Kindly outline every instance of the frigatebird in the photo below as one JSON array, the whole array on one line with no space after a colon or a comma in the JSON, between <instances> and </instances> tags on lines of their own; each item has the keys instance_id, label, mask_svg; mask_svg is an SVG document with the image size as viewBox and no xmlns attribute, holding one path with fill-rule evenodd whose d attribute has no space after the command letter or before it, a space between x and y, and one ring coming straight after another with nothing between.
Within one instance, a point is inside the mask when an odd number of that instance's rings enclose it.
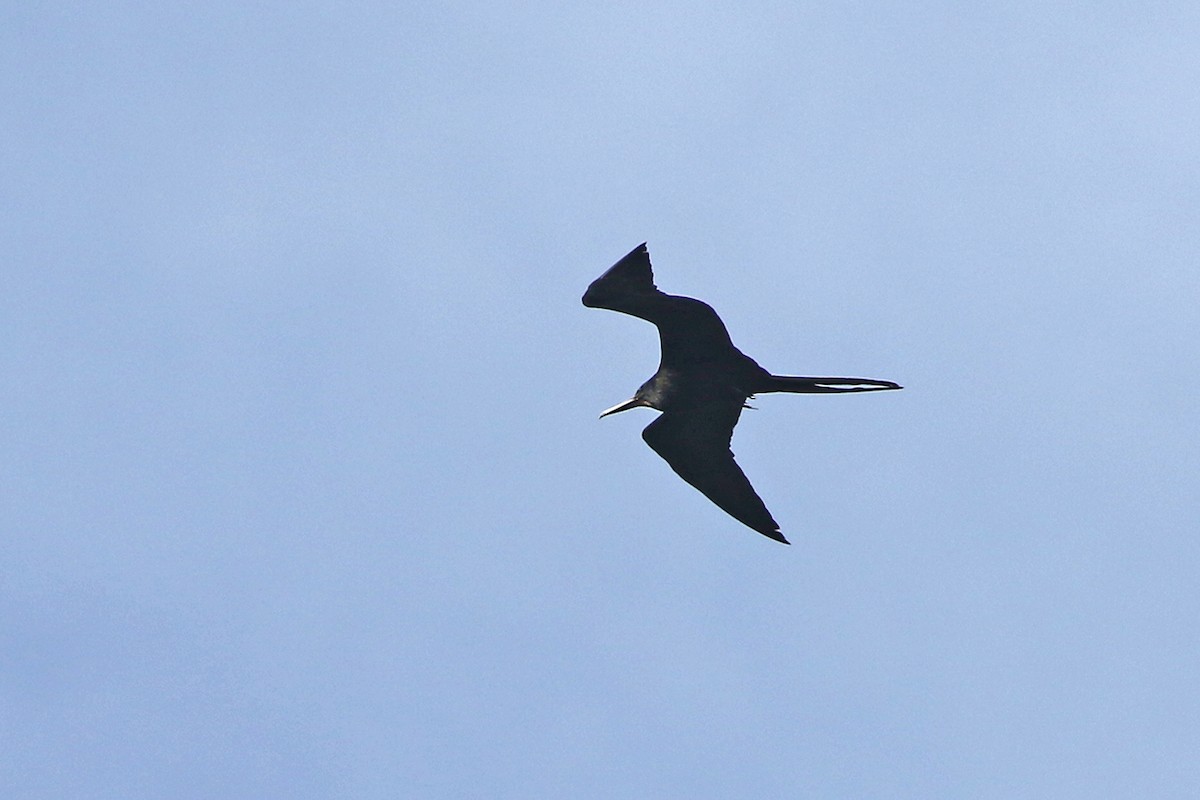
<instances>
[{"instance_id":1,"label":"frigatebird","mask_svg":"<svg viewBox=\"0 0 1200 800\"><path fill-rule=\"evenodd\" d=\"M724 323L709 305L693 298L666 294L655 286L647 245L643 242L589 285L581 300L586 307L611 309L649 321L659 329L661 356L658 370L631 398L602 412L600 418L637 407L649 407L663 413L643 430L643 439L677 474L737 520L765 536L785 544L790 544L735 460L730 447L733 430L748 399L763 393L841 393L901 389L895 382L856 378L779 376L771 374L733 345Z\"/></svg>"}]
</instances>

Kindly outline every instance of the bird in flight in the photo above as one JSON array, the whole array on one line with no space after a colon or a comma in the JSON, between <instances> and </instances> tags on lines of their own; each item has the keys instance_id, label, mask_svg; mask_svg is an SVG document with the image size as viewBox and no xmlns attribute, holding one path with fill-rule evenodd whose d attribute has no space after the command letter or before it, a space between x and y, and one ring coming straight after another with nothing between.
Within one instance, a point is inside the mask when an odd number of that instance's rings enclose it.
<instances>
[{"instance_id":1,"label":"bird in flight","mask_svg":"<svg viewBox=\"0 0 1200 800\"><path fill-rule=\"evenodd\" d=\"M643 242L589 285L581 300L586 307L614 310L646 320L658 327L662 357L657 371L630 399L604 411L601 417L638 407L650 407L663 413L643 430L643 439L680 477L737 520L771 539L788 544L778 525L734 459L730 446L733 430L748 399L765 392L834 393L890 390L903 388L894 382L855 378L778 376L770 373L734 346L722 321L708 304L692 298L666 294L655 287L647 245Z\"/></svg>"}]
</instances>

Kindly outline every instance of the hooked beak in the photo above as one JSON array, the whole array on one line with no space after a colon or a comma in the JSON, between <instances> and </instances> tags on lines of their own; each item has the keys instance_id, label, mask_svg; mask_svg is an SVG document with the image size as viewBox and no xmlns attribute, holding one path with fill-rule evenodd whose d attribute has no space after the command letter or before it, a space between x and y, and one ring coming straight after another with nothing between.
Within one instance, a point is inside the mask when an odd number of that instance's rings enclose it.
<instances>
[{"instance_id":1,"label":"hooked beak","mask_svg":"<svg viewBox=\"0 0 1200 800\"><path fill-rule=\"evenodd\" d=\"M643 401L639 400L638 398L634 397L610 408L602 412L599 418L624 411L644 405Z\"/></svg>"}]
</instances>

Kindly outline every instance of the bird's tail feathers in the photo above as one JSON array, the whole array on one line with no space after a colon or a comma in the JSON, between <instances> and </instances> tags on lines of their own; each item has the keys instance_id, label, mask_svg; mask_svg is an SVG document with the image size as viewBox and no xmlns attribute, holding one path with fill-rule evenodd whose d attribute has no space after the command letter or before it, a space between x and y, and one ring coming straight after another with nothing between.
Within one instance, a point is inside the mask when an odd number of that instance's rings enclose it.
<instances>
[{"instance_id":1,"label":"bird's tail feathers","mask_svg":"<svg viewBox=\"0 0 1200 800\"><path fill-rule=\"evenodd\" d=\"M795 393L835 393L891 390L904 388L894 382L857 378L835 377L808 377L771 375L762 388L756 389L756 393L782 392Z\"/></svg>"}]
</instances>

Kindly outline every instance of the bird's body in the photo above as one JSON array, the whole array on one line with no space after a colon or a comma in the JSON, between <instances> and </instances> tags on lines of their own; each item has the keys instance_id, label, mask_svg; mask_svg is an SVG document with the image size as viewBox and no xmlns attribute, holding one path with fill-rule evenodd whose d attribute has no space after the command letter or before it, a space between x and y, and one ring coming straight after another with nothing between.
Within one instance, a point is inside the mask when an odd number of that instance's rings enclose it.
<instances>
[{"instance_id":1,"label":"bird's body","mask_svg":"<svg viewBox=\"0 0 1200 800\"><path fill-rule=\"evenodd\" d=\"M895 383L855 378L822 378L774 376L736 348L718 314L708 305L692 298L665 294L655 287L647 247L642 243L591 284L583 297L584 306L610 309L636 316L655 324L660 334L661 358L657 372L640 387L632 399L605 411L602 416L636 407L648 407L664 412L642 432L644 440L683 478L736 519L764 535L786 544L779 527L737 464L729 447L733 430L748 399L756 394L772 392L820 393L873 391L902 388Z\"/></svg>"}]
</instances>

